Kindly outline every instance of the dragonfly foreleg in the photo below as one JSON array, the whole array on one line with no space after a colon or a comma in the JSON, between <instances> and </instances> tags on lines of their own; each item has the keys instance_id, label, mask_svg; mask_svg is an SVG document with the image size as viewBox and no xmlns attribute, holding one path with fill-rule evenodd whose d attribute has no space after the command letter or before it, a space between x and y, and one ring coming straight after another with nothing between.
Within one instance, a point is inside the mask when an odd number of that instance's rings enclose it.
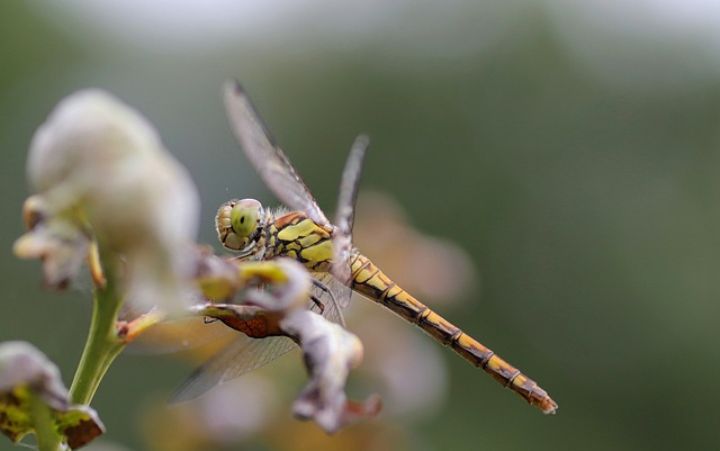
<instances>
[{"instance_id":1,"label":"dragonfly foreleg","mask_svg":"<svg viewBox=\"0 0 720 451\"><path fill-rule=\"evenodd\" d=\"M334 305L337 305L337 301L333 292L324 284L315 278L311 278L313 285L322 291L329 295L331 300ZM318 306L321 316L325 310L325 305L320 299L313 295L310 296L310 297L314 304Z\"/></svg>"},{"instance_id":2,"label":"dragonfly foreleg","mask_svg":"<svg viewBox=\"0 0 720 451\"><path fill-rule=\"evenodd\" d=\"M321 315L323 315L325 308L324 304L322 302L319 298L314 295L310 295L310 299L313 303L319 310Z\"/></svg>"}]
</instances>

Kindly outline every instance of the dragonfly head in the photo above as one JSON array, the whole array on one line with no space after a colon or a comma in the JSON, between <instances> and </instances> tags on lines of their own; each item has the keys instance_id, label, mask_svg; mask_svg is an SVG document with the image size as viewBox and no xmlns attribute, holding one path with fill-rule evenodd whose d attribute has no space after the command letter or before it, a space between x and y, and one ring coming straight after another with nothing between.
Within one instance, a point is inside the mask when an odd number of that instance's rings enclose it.
<instances>
[{"instance_id":1,"label":"dragonfly head","mask_svg":"<svg viewBox=\"0 0 720 451\"><path fill-rule=\"evenodd\" d=\"M262 230L265 226L264 221L265 217L263 208L260 202L254 199L244 199L240 200L234 199L221 205L216 216L216 229L220 242L227 248L241 253L240 257L256 253Z\"/></svg>"}]
</instances>

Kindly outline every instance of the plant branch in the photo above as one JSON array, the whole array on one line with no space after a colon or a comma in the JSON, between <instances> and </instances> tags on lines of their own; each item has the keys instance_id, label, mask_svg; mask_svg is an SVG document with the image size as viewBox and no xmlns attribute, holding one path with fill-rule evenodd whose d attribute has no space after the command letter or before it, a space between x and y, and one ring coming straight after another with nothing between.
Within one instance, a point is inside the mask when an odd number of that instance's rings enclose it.
<instances>
[{"instance_id":1,"label":"plant branch","mask_svg":"<svg viewBox=\"0 0 720 451\"><path fill-rule=\"evenodd\" d=\"M117 272L116 263L104 258L102 266L104 270L106 283L95 287L93 295L93 309L90 327L86 343L70 389L70 396L73 403L86 405L90 403L99 385L111 364L124 347L124 341L118 337L116 326L117 317L123 300L122 295L117 283Z\"/></svg>"},{"instance_id":2,"label":"plant branch","mask_svg":"<svg viewBox=\"0 0 720 451\"><path fill-rule=\"evenodd\" d=\"M59 451L63 438L58 432L53 421L50 408L38 394L31 393L29 398L31 414L37 442L38 451Z\"/></svg>"}]
</instances>

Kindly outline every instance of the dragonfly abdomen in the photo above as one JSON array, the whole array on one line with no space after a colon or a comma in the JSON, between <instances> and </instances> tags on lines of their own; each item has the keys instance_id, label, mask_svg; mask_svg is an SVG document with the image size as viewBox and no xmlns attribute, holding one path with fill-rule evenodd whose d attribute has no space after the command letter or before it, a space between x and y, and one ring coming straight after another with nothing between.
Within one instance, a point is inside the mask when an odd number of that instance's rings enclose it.
<instances>
[{"instance_id":1,"label":"dragonfly abdomen","mask_svg":"<svg viewBox=\"0 0 720 451\"><path fill-rule=\"evenodd\" d=\"M500 383L522 396L528 403L539 408L545 413L554 413L558 406L538 384L483 345L412 296L394 282L366 257L357 252L352 258L351 264L352 276L352 289L381 304L407 321L415 324L441 344L451 347L457 354L476 367L480 367Z\"/></svg>"}]
</instances>

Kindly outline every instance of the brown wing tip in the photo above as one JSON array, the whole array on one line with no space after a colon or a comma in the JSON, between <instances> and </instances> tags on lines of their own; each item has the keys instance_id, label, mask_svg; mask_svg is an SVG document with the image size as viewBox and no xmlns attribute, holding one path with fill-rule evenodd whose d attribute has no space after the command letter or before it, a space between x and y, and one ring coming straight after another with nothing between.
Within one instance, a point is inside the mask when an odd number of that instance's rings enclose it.
<instances>
[{"instance_id":1,"label":"brown wing tip","mask_svg":"<svg viewBox=\"0 0 720 451\"><path fill-rule=\"evenodd\" d=\"M226 107L228 111L231 122L233 121L233 110L248 110L252 117L244 119L254 121L261 129L271 146L277 147L277 142L274 137L269 128L260 115L258 110L252 101L249 95L240 82L236 79L230 79L224 83L224 95Z\"/></svg>"}]
</instances>

